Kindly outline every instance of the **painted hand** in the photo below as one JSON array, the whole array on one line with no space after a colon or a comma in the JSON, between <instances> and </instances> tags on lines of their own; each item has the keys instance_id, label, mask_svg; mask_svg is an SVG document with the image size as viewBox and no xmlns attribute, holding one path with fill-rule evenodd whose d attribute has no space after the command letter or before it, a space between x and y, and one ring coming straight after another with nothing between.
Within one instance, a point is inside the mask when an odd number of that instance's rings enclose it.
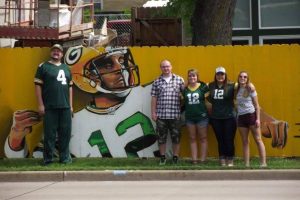
<instances>
[{"instance_id":1,"label":"painted hand","mask_svg":"<svg viewBox=\"0 0 300 200\"><path fill-rule=\"evenodd\" d=\"M14 112L13 117L13 124L10 132L8 138L9 145L12 149L17 151L18 150L22 148L23 141L25 136L32 131L32 126L40 122L41 118L38 112L30 110L19 110Z\"/></svg>"}]
</instances>

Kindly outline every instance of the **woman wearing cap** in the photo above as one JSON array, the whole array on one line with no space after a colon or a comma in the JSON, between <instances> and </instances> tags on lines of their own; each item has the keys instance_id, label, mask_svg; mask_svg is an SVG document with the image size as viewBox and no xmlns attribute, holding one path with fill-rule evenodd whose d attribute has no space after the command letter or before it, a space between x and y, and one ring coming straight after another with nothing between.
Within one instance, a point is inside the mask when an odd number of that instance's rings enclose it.
<instances>
[{"instance_id":1,"label":"woman wearing cap","mask_svg":"<svg viewBox=\"0 0 300 200\"><path fill-rule=\"evenodd\" d=\"M212 110L210 114L210 122L215 133L218 144L218 148L220 164L222 166L226 166L233 167L233 160L235 153L234 144L234 140L236 129L236 122L234 110L234 96L235 84L229 81L224 67L217 67L216 70L213 82L209 83L210 94L208 99L212 105Z\"/></svg>"},{"instance_id":2,"label":"woman wearing cap","mask_svg":"<svg viewBox=\"0 0 300 200\"><path fill-rule=\"evenodd\" d=\"M266 160L266 153L264 144L261 138L260 123L260 110L256 91L254 85L250 81L248 73L244 71L241 71L238 76L238 86L236 100L237 100L238 122L238 127L241 137L243 145L243 149L244 161L246 167L250 167L250 159L249 140L248 135L250 130L252 134L258 148L260 159L260 167L267 167Z\"/></svg>"},{"instance_id":3,"label":"woman wearing cap","mask_svg":"<svg viewBox=\"0 0 300 200\"><path fill-rule=\"evenodd\" d=\"M198 135L200 141L201 149L200 162L204 162L206 160L207 152L207 129L209 120L208 119L208 115L205 103L205 95L207 95L209 91L207 84L203 83L199 79L198 71L194 69L190 69L188 72L188 84L183 93L185 109L185 116L186 124L189 134L191 152L192 162L193 164L197 164L198 155L198 151L197 136Z\"/></svg>"}]
</instances>

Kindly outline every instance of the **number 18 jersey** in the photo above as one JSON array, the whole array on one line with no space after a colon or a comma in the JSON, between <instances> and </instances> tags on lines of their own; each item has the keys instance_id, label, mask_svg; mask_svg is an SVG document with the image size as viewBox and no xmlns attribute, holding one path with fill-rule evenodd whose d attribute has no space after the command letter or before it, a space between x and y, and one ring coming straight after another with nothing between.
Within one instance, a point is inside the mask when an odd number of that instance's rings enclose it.
<instances>
[{"instance_id":1,"label":"number 18 jersey","mask_svg":"<svg viewBox=\"0 0 300 200\"><path fill-rule=\"evenodd\" d=\"M201 82L198 88L193 91L191 90L190 90L187 86L183 92L184 101L185 105L185 118L188 120L202 120L209 117L208 116L207 111L205 103L205 94L209 91L208 87L205 83Z\"/></svg>"}]
</instances>

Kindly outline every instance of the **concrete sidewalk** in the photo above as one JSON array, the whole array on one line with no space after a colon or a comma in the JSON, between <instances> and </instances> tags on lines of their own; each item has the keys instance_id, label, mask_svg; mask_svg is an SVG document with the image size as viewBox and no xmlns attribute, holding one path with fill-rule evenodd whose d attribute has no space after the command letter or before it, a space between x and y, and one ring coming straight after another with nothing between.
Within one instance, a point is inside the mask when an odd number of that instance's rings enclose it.
<instances>
[{"instance_id":1,"label":"concrete sidewalk","mask_svg":"<svg viewBox=\"0 0 300 200\"><path fill-rule=\"evenodd\" d=\"M0 182L13 182L56 181L130 181L138 181L175 180L300 180L300 169L294 170L131 170L119 170L97 171L33 171L11 172L0 172Z\"/></svg>"}]
</instances>

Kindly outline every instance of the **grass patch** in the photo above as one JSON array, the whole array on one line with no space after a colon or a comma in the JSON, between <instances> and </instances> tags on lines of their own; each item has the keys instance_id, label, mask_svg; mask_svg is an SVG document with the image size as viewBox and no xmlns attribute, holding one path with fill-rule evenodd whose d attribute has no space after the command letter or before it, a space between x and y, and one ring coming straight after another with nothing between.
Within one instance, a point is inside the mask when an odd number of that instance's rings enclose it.
<instances>
[{"instance_id":1,"label":"grass patch","mask_svg":"<svg viewBox=\"0 0 300 200\"><path fill-rule=\"evenodd\" d=\"M180 159L177 165L172 164L170 159L165 166L158 166L159 158L149 158L145 159L141 158L74 158L72 163L67 165L58 163L56 159L53 164L46 166L42 166L42 159L35 158L9 159L6 158L0 159L0 171L76 171L87 170L91 171L96 170L217 170L240 169L259 169L259 158L251 158L251 168L245 168L243 162L242 158L236 158L234 164L236 165L233 167L220 167L217 158L209 157L206 163L202 164L192 164L190 159L186 158ZM271 157L267 159L268 166L267 169L300 169L300 157L284 158L279 158Z\"/></svg>"}]
</instances>

